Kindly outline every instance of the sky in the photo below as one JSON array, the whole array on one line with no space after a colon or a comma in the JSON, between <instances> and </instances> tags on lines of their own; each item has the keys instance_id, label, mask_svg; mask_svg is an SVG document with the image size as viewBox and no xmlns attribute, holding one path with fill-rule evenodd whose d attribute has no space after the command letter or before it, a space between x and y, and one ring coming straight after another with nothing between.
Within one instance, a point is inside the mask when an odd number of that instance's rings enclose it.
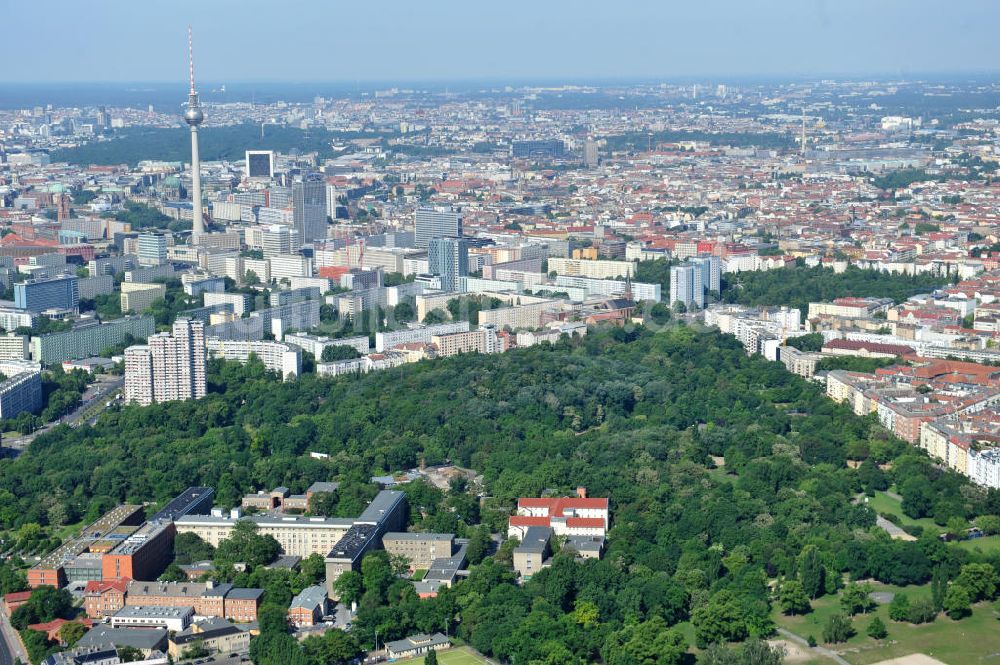
<instances>
[{"instance_id":1,"label":"sky","mask_svg":"<svg viewBox=\"0 0 1000 665\"><path fill-rule=\"evenodd\" d=\"M187 25L193 25L197 77L210 82L269 81L494 81L646 79L668 80L672 77L761 78L876 75L906 77L940 73L993 72L1000 70L1000 43L995 32L1000 22L1000 2L989 0L503 0L393 0L350 2L346 0L88 0L4 0L0 42L0 81L11 83L187 80Z\"/></svg>"}]
</instances>

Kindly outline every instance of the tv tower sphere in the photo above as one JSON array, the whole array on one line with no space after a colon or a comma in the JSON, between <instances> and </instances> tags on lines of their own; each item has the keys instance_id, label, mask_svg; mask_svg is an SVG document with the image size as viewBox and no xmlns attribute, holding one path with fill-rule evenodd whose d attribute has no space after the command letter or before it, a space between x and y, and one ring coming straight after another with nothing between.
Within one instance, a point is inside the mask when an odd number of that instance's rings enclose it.
<instances>
[{"instance_id":1,"label":"tv tower sphere","mask_svg":"<svg viewBox=\"0 0 1000 665\"><path fill-rule=\"evenodd\" d=\"M188 107L184 114L184 120L189 125L196 126L201 124L204 119L204 114L199 105L197 105L197 101L195 98L193 106L190 101Z\"/></svg>"}]
</instances>

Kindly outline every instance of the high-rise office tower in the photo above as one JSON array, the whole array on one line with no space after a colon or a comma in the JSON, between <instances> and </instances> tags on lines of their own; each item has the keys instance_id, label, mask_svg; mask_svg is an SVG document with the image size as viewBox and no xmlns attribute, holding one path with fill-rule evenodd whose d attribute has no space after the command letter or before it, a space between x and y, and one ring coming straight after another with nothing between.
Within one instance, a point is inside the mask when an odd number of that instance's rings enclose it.
<instances>
[{"instance_id":1,"label":"high-rise office tower","mask_svg":"<svg viewBox=\"0 0 1000 665\"><path fill-rule=\"evenodd\" d=\"M145 233L139 235L137 241L137 258L139 263L143 265L161 265L167 263L167 241L166 236L162 234Z\"/></svg>"},{"instance_id":2,"label":"high-rise office tower","mask_svg":"<svg viewBox=\"0 0 1000 665\"><path fill-rule=\"evenodd\" d=\"M428 250L428 268L431 273L440 276L441 288L445 292L458 291L459 277L468 275L469 263L468 251L469 243L465 238L434 238L429 241Z\"/></svg>"},{"instance_id":3,"label":"high-rise office tower","mask_svg":"<svg viewBox=\"0 0 1000 665\"><path fill-rule=\"evenodd\" d=\"M171 333L159 333L149 337L146 345L129 346L125 351L125 380L124 393L126 402L136 402L142 405L154 403L201 398L206 395L206 357L203 321L181 317L174 322Z\"/></svg>"},{"instance_id":4,"label":"high-rise office tower","mask_svg":"<svg viewBox=\"0 0 1000 665\"><path fill-rule=\"evenodd\" d=\"M202 202L202 197L200 173L200 162L198 140L198 127L204 120L204 114L200 106L198 94L195 89L194 67L193 60L193 43L191 27L189 25L189 70L190 86L188 107L184 115L185 122L190 126L191 137L192 201L193 224L192 229L193 236L199 236L205 232Z\"/></svg>"},{"instance_id":5,"label":"high-rise office tower","mask_svg":"<svg viewBox=\"0 0 1000 665\"><path fill-rule=\"evenodd\" d=\"M329 218L336 219L338 203L338 200L340 193L336 186L327 183L326 188L326 213Z\"/></svg>"},{"instance_id":6,"label":"high-rise office tower","mask_svg":"<svg viewBox=\"0 0 1000 665\"><path fill-rule=\"evenodd\" d=\"M445 208L418 208L415 214L415 228L414 243L417 248L428 248L431 238L450 237L462 237L462 216L460 212Z\"/></svg>"},{"instance_id":7,"label":"high-rise office tower","mask_svg":"<svg viewBox=\"0 0 1000 665\"><path fill-rule=\"evenodd\" d=\"M686 264L672 267L670 271L670 306L674 306L678 302L683 303L686 308L690 310L694 305L700 308L704 307L704 287L702 283L702 272L700 266Z\"/></svg>"},{"instance_id":8,"label":"high-rise office tower","mask_svg":"<svg viewBox=\"0 0 1000 665\"><path fill-rule=\"evenodd\" d=\"M43 312L47 310L77 310L79 306L79 289L77 275L63 275L48 279L30 280L14 284L14 299L16 308L34 312Z\"/></svg>"},{"instance_id":9,"label":"high-rise office tower","mask_svg":"<svg viewBox=\"0 0 1000 665\"><path fill-rule=\"evenodd\" d=\"M280 255L294 254L299 251L301 243L298 230L284 225L275 224L270 226L261 233L260 237L262 253L265 258L271 258Z\"/></svg>"},{"instance_id":10,"label":"high-rise office tower","mask_svg":"<svg viewBox=\"0 0 1000 665\"><path fill-rule=\"evenodd\" d=\"M263 179L270 180L274 175L274 152L262 150L249 150L245 152L245 166L247 177L251 179Z\"/></svg>"},{"instance_id":11,"label":"high-rise office tower","mask_svg":"<svg viewBox=\"0 0 1000 665\"><path fill-rule=\"evenodd\" d=\"M294 183L292 189L294 227L299 231L301 243L308 243L326 238L327 217L326 184L322 179L308 176L302 181Z\"/></svg>"},{"instance_id":12,"label":"high-rise office tower","mask_svg":"<svg viewBox=\"0 0 1000 665\"><path fill-rule=\"evenodd\" d=\"M583 158L585 166L590 167L597 167L599 160L599 155L597 142L593 140L589 139L584 142L583 151Z\"/></svg>"}]
</instances>

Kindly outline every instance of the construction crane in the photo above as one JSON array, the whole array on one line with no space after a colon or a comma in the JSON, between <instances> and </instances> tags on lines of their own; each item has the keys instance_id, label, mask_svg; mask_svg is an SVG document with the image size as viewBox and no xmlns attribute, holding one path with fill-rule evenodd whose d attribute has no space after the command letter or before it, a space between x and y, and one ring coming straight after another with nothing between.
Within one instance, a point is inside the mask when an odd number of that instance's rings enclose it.
<instances>
[{"instance_id":1,"label":"construction crane","mask_svg":"<svg viewBox=\"0 0 1000 665\"><path fill-rule=\"evenodd\" d=\"M363 258L365 249L365 242L364 238L358 238L357 244L358 250L358 266L360 270L363 270L364 268Z\"/></svg>"}]
</instances>

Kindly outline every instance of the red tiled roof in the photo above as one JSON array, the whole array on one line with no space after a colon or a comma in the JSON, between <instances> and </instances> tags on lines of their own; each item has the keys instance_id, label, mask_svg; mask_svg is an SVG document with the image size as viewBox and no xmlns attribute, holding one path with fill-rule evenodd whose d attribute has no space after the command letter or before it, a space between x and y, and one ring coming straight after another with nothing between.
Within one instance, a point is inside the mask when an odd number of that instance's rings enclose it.
<instances>
[{"instance_id":1,"label":"red tiled roof","mask_svg":"<svg viewBox=\"0 0 1000 665\"><path fill-rule=\"evenodd\" d=\"M29 590L28 591L14 592L4 595L4 602L9 604L12 603L26 602L30 597L33 591Z\"/></svg>"},{"instance_id":2,"label":"red tiled roof","mask_svg":"<svg viewBox=\"0 0 1000 665\"><path fill-rule=\"evenodd\" d=\"M93 621L88 618L84 618L72 620L58 618L51 621L43 623L31 624L27 628L38 631L48 633L59 628L66 623L80 623L88 628L92 627Z\"/></svg>"},{"instance_id":3,"label":"red tiled roof","mask_svg":"<svg viewBox=\"0 0 1000 665\"><path fill-rule=\"evenodd\" d=\"M513 527L526 527L539 526L546 527L550 525L550 518L546 517L535 517L518 515L514 515L509 518L509 525Z\"/></svg>"},{"instance_id":4,"label":"red tiled roof","mask_svg":"<svg viewBox=\"0 0 1000 665\"><path fill-rule=\"evenodd\" d=\"M602 509L607 510L609 505L607 498L590 498L568 497L562 497L558 498L520 498L518 502L518 507L531 508L538 508L547 507L550 515L562 515L568 509Z\"/></svg>"},{"instance_id":5,"label":"red tiled roof","mask_svg":"<svg viewBox=\"0 0 1000 665\"><path fill-rule=\"evenodd\" d=\"M574 517L565 519L568 527L583 528L603 528L605 525L604 520L600 518L593 518Z\"/></svg>"},{"instance_id":6,"label":"red tiled roof","mask_svg":"<svg viewBox=\"0 0 1000 665\"><path fill-rule=\"evenodd\" d=\"M87 582L84 593L102 593L109 590L115 590L125 594L130 578L120 578L105 581L99 580L91 580Z\"/></svg>"}]
</instances>

